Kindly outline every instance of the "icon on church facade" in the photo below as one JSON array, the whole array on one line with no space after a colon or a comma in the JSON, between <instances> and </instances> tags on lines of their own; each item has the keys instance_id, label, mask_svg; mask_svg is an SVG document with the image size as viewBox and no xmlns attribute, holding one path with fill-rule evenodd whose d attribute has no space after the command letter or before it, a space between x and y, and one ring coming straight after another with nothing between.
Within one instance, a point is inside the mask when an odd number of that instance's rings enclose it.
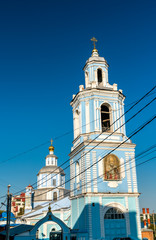
<instances>
[{"instance_id":1,"label":"icon on church facade","mask_svg":"<svg viewBox=\"0 0 156 240\"><path fill-rule=\"evenodd\" d=\"M116 158L118 157L112 154L111 154L109 155L108 156L104 158L104 176L105 180L120 180L120 162L118 158Z\"/></svg>"}]
</instances>

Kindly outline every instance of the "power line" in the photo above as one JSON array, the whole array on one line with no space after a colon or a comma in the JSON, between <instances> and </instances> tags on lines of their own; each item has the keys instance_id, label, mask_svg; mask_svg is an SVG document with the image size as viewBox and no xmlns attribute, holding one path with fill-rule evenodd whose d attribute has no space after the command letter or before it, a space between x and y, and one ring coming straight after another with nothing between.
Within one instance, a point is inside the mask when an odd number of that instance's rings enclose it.
<instances>
[{"instance_id":1,"label":"power line","mask_svg":"<svg viewBox=\"0 0 156 240\"><path fill-rule=\"evenodd\" d=\"M86 169L80 172L80 173L66 181L65 183L66 183L72 180L78 176L85 172L96 164L100 161L105 157L107 156L117 149L132 137L142 130L144 128L156 118L156 116L155 116L152 118L147 122L142 125L138 128L137 128L135 132L130 135L130 137L126 137L128 138L122 142L112 150L107 153L107 154L102 157L97 161L89 166L90 167L84 168ZM39 194L34 197L37 197L43 195L43 193L41 194ZM45 192L44 193L44 194L48 192L53 191L51 189ZM58 187L62 186L62 184L54 188L57 189L58 189Z\"/></svg>"},{"instance_id":2,"label":"power line","mask_svg":"<svg viewBox=\"0 0 156 240\"><path fill-rule=\"evenodd\" d=\"M50 141L45 141L47 142L42 143L27 150L17 154L5 160L0 162L0 164L2 164L6 162L21 156L25 154L33 151L39 148L48 144L49 142ZM57 140L71 133L72 133L77 130L89 124L98 120L99 119L96 119L88 123L83 125L79 128L74 129L76 130L72 130L65 132L65 133L58 136L54 138L53 139L53 140ZM151 95L155 93L156 92L152 93L151 93L156 87L155 85L146 95L145 93L145 97L149 97ZM127 105L128 106L134 103L137 103L138 101L139 100L135 101ZM114 111L118 111L124 107L120 108ZM126 112L125 113L126 115Z\"/></svg>"},{"instance_id":3,"label":"power line","mask_svg":"<svg viewBox=\"0 0 156 240\"><path fill-rule=\"evenodd\" d=\"M135 114L130 118L123 124L112 133L101 141L95 146L86 152L83 156L84 157L86 155L98 146L112 135L119 129L127 123L137 115L148 106L155 100L156 100L156 99L155 97L152 101L147 104L146 105L146 106L141 109ZM39 186L45 182L46 182L51 179L53 177L57 175L56 173L55 175L50 178L50 179L46 180L40 184L37 186ZM42 179L42 182L44 178L46 178L55 171L55 169L53 172L49 173L46 177L42 178ZM66 169L72 165L70 165L64 168L64 169L60 171L60 173ZM86 147L89 145L89 144L85 146L81 151ZM81 157L77 159L77 162L80 158L81 159ZM36 181L37 184L40 180L41 181L40 179L37 183ZM74 164L74 163L75 162L71 163Z\"/></svg>"},{"instance_id":4,"label":"power line","mask_svg":"<svg viewBox=\"0 0 156 240\"><path fill-rule=\"evenodd\" d=\"M85 155L89 152L91 151L101 143L109 137L120 128L128 122L138 114L145 108L155 100L156 98L155 98L147 104L146 105L145 107L144 107L135 114L132 116L134 117L132 117L123 124L112 133L100 142L86 153ZM136 104L133 105L130 109L125 112L125 114L129 111L139 102L146 96L147 96L148 93L146 94L140 99L139 100ZM85 146L84 145L84 149L86 147L91 143L98 137L103 133L103 132L101 133L94 139ZM47 177L54 172L55 172L55 170L59 168L58 166L56 169L48 174L47 176L42 179L42 180ZM65 164L65 163L69 161L70 160L68 160L64 162L61 166ZM66 166L68 167L64 168L64 170L68 168L70 166ZM39 182L35 182L32 186L37 183ZM26 191L24 190L26 189L22 190L20 191ZM19 193L18 191L17 193L13 193L15 194ZM77 159L78 161L81 157L78 159ZM57 175L57 174L53 176L53 177ZM153 90L148 91L150 92ZM117 121L120 119L115 120ZM47 181L46 179L45 183ZM123 115L120 117L121 118Z\"/></svg>"},{"instance_id":5,"label":"power line","mask_svg":"<svg viewBox=\"0 0 156 240\"><path fill-rule=\"evenodd\" d=\"M125 114L122 114L122 116L116 120L113 124L117 121L133 108L147 96L148 96L148 94L152 92L155 88L156 86L154 87L141 98L129 109L125 112ZM86 147L93 142L96 138L100 136L103 132L101 133L95 138L85 146L84 145L84 149ZM63 165L68 161L70 160L68 160L64 162L61 166ZM16 193L14 194L16 194L22 191L23 190L20 191ZM52 172L50 174L54 172L57 168ZM155 100L154 98L151 102ZM89 153L92 149L88 151ZM36 181L33 185L37 183ZM115 132L116 131L114 131L111 135ZM128 122L126 120L126 122L124 124ZM99 144L101 143L97 144L97 147ZM40 144L40 146L42 145L44 144ZM32 150L35 148L30 149ZM122 124L121 128L123 126ZM117 131L119 129L118 127ZM105 140L104 138L103 142ZM95 148L94 146L93 150ZM151 103L147 104L148 105ZM47 177L49 174L46 176ZM19 157L19 154L18 155ZM25 192L25 189L24 190Z\"/></svg>"},{"instance_id":6,"label":"power line","mask_svg":"<svg viewBox=\"0 0 156 240\"><path fill-rule=\"evenodd\" d=\"M152 161L150 160L156 159L156 155L155 157L153 157L140 163L135 166L129 168L122 172L127 172L129 170L133 168L135 168L146 163L147 162ZM89 183L93 182L99 178L103 177L103 174L91 180L86 183L85 183L82 185L80 186L82 187L89 184ZM49 205L49 201L47 205L47 203L46 203L39 205L45 207ZM58 197L61 198L56 201L51 200L53 201L50 201L51 203L55 202L55 203L62 199L63 198ZM76 190L78 189L76 188L71 191L70 192L70 193L75 191ZM67 195L68 197L68 193L65 194L61 196L63 197ZM127 160L130 161L132 160L135 159L135 156L133 159ZM102 180L99 182L103 182L103 178ZM35 212L38 210L33 210Z\"/></svg>"}]
</instances>

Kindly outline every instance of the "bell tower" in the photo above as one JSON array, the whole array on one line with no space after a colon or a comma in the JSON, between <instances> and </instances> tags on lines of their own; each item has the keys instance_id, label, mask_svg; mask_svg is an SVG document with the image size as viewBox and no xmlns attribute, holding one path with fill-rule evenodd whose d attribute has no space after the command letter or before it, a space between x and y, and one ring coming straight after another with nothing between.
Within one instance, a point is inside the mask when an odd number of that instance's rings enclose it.
<instances>
[{"instance_id":1,"label":"bell tower","mask_svg":"<svg viewBox=\"0 0 156 240\"><path fill-rule=\"evenodd\" d=\"M117 84L110 85L108 78L108 64L104 57L100 57L95 45L96 39L92 38L94 46L91 56L87 61L83 69L85 76L85 86L79 85L79 92L73 96L71 103L73 111L74 138L70 156L70 174L72 179L70 183L71 197L71 227L87 233L89 239L106 239L111 240L116 237L132 237L137 239L141 239L140 222L137 182L135 163L135 145L129 140L116 149L117 146L127 139L124 123L125 122L124 113L124 96L122 90L118 89Z\"/></svg>"}]
</instances>

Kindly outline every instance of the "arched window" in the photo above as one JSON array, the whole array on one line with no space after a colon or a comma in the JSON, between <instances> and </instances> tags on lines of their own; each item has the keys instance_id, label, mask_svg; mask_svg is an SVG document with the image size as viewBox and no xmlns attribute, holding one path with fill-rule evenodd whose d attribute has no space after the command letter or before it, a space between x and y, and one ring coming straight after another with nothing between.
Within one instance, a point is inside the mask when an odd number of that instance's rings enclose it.
<instances>
[{"instance_id":1,"label":"arched window","mask_svg":"<svg viewBox=\"0 0 156 240\"><path fill-rule=\"evenodd\" d=\"M109 208L105 214L104 219L124 219L124 215L122 211L121 213L121 210L117 208L110 208L110 210Z\"/></svg>"},{"instance_id":2,"label":"arched window","mask_svg":"<svg viewBox=\"0 0 156 240\"><path fill-rule=\"evenodd\" d=\"M53 195L53 200L56 201L57 199L57 192L54 192Z\"/></svg>"},{"instance_id":3,"label":"arched window","mask_svg":"<svg viewBox=\"0 0 156 240\"><path fill-rule=\"evenodd\" d=\"M102 84L102 70L101 69L97 69L97 74L98 82L98 86L101 82Z\"/></svg>"},{"instance_id":4,"label":"arched window","mask_svg":"<svg viewBox=\"0 0 156 240\"><path fill-rule=\"evenodd\" d=\"M76 138L79 134L79 113L78 108L75 112L74 126L74 134Z\"/></svg>"},{"instance_id":5,"label":"arched window","mask_svg":"<svg viewBox=\"0 0 156 240\"><path fill-rule=\"evenodd\" d=\"M102 128L102 132L107 131L111 130L110 129L110 114L109 107L104 104L102 104L101 109L101 120Z\"/></svg>"},{"instance_id":6,"label":"arched window","mask_svg":"<svg viewBox=\"0 0 156 240\"><path fill-rule=\"evenodd\" d=\"M120 162L118 158L118 157L113 154L109 154L108 156L104 158L104 179L107 180L120 180Z\"/></svg>"}]
</instances>

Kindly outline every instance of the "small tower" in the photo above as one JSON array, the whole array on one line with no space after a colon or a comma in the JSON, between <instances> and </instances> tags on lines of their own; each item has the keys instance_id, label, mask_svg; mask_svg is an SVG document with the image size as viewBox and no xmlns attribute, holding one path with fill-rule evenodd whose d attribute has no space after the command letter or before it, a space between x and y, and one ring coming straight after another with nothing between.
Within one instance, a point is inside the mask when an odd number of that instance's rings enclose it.
<instances>
[{"instance_id":1,"label":"small tower","mask_svg":"<svg viewBox=\"0 0 156 240\"><path fill-rule=\"evenodd\" d=\"M108 65L106 60L102 57L100 57L98 51L95 46L96 39L93 37L94 47L91 57L87 60L83 69L85 74L85 87L80 85L78 94L74 95L71 104L73 111L74 135L73 146L70 155L70 171L71 177L70 188L71 192L72 218L72 228L88 232L90 239L113 239L119 237L124 237L141 238L139 208L137 182L135 164L135 145L129 140L114 151L113 150L127 138L124 123L124 101L125 97L121 90L117 90L117 84L111 85L108 80Z\"/></svg>"},{"instance_id":2,"label":"small tower","mask_svg":"<svg viewBox=\"0 0 156 240\"><path fill-rule=\"evenodd\" d=\"M33 194L33 188L30 184L26 187L25 202L25 213L27 213L31 211L33 207L32 202L33 198L32 200Z\"/></svg>"},{"instance_id":3,"label":"small tower","mask_svg":"<svg viewBox=\"0 0 156 240\"><path fill-rule=\"evenodd\" d=\"M94 42L94 49L92 50L92 54L90 58L87 60L85 65L83 69L85 74L85 87L88 88L99 88L106 87L113 88L108 82L108 66L107 61L103 58L105 57L100 57L98 51L95 46L95 41L98 41L94 38L90 39Z\"/></svg>"},{"instance_id":4,"label":"small tower","mask_svg":"<svg viewBox=\"0 0 156 240\"><path fill-rule=\"evenodd\" d=\"M62 168L60 168L57 164L58 157L54 154L54 148L52 144L53 142L51 139L51 144L49 148L49 153L46 157L45 160L45 166L38 172L37 177L37 190L34 191L34 204L35 206L40 203L42 202L51 201L55 201L66 196L69 191L65 189L65 174Z\"/></svg>"}]
</instances>

